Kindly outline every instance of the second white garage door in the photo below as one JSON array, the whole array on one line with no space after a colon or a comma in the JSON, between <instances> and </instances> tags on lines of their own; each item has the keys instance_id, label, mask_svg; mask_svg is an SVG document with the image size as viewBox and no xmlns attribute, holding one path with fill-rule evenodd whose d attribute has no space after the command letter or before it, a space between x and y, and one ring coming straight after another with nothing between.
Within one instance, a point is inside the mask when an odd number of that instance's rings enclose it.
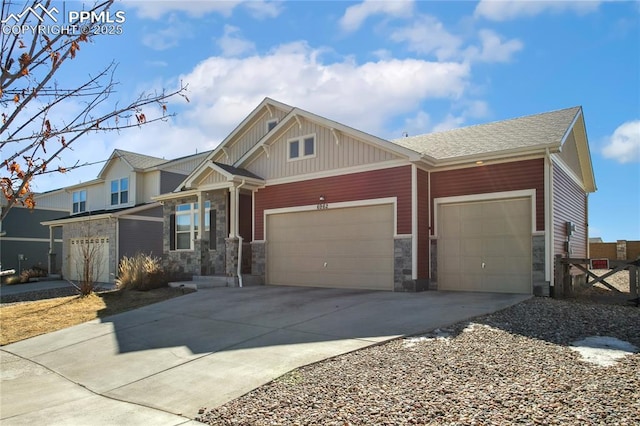
<instances>
[{"instance_id":1,"label":"second white garage door","mask_svg":"<svg viewBox=\"0 0 640 426\"><path fill-rule=\"evenodd\" d=\"M267 247L267 284L368 289L393 290L394 248L393 204L276 214L268 215L266 231Z\"/></svg>"},{"instance_id":2,"label":"second white garage door","mask_svg":"<svg viewBox=\"0 0 640 426\"><path fill-rule=\"evenodd\" d=\"M440 205L438 209L438 247L437 251L438 265L438 289L514 293L523 293L530 294L532 290L531 265L531 200L527 198Z\"/></svg>"}]
</instances>

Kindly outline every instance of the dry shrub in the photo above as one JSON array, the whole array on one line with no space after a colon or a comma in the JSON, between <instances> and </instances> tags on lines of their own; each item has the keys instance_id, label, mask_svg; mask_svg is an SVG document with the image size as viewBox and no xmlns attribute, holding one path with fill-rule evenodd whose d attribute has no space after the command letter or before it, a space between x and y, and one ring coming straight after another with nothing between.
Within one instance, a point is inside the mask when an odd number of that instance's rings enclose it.
<instances>
[{"instance_id":1,"label":"dry shrub","mask_svg":"<svg viewBox=\"0 0 640 426\"><path fill-rule=\"evenodd\" d=\"M167 282L166 275L163 270L159 258L140 253L132 257L123 257L120 263L116 285L119 290L134 290L145 291L166 286Z\"/></svg>"}]
</instances>

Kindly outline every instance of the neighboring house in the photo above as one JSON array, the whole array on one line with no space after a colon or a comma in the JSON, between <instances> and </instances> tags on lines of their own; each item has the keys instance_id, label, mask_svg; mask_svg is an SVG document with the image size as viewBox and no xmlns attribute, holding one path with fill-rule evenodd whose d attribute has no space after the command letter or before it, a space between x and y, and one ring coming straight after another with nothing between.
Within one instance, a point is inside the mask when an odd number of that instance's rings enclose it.
<instances>
[{"instance_id":1,"label":"neighboring house","mask_svg":"<svg viewBox=\"0 0 640 426\"><path fill-rule=\"evenodd\" d=\"M19 205L14 205L8 213L6 218L2 221L0 241L0 265L2 270L14 269L18 273L24 270L35 268L46 270L51 274L58 273L61 265L60 259L52 259L53 263L49 265L49 250L52 245L55 252L60 252L62 247L62 239L61 232L57 231L51 234L47 228L39 224L42 222L68 216L71 210L71 205L69 194L62 189L41 193L35 195L36 208L32 210ZM6 202L3 198L2 208L6 207Z\"/></svg>"},{"instance_id":2,"label":"neighboring house","mask_svg":"<svg viewBox=\"0 0 640 426\"><path fill-rule=\"evenodd\" d=\"M114 282L119 261L125 256L132 256L140 252L162 257L162 206L151 198L174 189L211 152L205 152L172 160L163 159L116 149L107 161L95 180L67 187L60 190L66 195L68 214L63 217L41 221L42 225L49 226L49 235L60 235L63 243L51 250L50 262L62 263L60 271L65 279L80 280L83 268L81 258L90 252L95 264L95 279L99 282Z\"/></svg>"},{"instance_id":3,"label":"neighboring house","mask_svg":"<svg viewBox=\"0 0 640 426\"><path fill-rule=\"evenodd\" d=\"M586 257L588 248L587 194L596 190L582 109L576 107L504 121L388 141L312 113L265 98L181 184L176 191L153 198L164 204L164 257L166 266L178 267L193 275L221 275L238 278L238 247L242 247L242 273L269 284L411 291L430 289L546 294L553 282L554 255Z\"/></svg>"}]
</instances>

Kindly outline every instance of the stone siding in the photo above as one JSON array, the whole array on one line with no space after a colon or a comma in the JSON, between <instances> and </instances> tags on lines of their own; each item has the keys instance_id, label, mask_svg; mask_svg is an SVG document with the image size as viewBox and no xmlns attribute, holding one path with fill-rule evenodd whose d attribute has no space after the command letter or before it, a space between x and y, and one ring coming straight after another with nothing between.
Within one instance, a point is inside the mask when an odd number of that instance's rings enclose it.
<instances>
[{"instance_id":1,"label":"stone siding","mask_svg":"<svg viewBox=\"0 0 640 426\"><path fill-rule=\"evenodd\" d=\"M415 283L412 277L412 238L396 238L394 241L394 291L415 291Z\"/></svg>"},{"instance_id":2,"label":"stone siding","mask_svg":"<svg viewBox=\"0 0 640 426\"><path fill-rule=\"evenodd\" d=\"M545 280L545 235L536 235L532 237L532 270L533 294L537 296L549 296L549 282Z\"/></svg>"},{"instance_id":3,"label":"stone siding","mask_svg":"<svg viewBox=\"0 0 640 426\"><path fill-rule=\"evenodd\" d=\"M252 259L251 274L255 276L259 276L265 279L266 263L266 259L265 252L266 248L264 242L252 242L251 245L252 249L251 250Z\"/></svg>"},{"instance_id":4,"label":"stone siding","mask_svg":"<svg viewBox=\"0 0 640 426\"><path fill-rule=\"evenodd\" d=\"M170 250L170 216L175 213L176 205L199 202L196 195L165 201L163 208L163 217L164 221L163 228L163 266L175 272L191 275L218 275L226 273L226 249L225 238L227 234L227 195L225 191L218 191L214 192L205 192L203 199L211 203L211 209L216 211L216 221L214 225L216 230L215 242L209 241L209 233L200 234L198 239L194 243L194 250Z\"/></svg>"}]
</instances>

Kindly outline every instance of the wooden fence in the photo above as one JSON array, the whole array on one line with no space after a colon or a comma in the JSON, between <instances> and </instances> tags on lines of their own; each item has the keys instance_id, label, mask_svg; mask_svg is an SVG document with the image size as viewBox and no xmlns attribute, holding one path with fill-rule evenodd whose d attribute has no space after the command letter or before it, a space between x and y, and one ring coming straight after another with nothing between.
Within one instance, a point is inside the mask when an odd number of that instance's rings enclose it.
<instances>
[{"instance_id":1,"label":"wooden fence","mask_svg":"<svg viewBox=\"0 0 640 426\"><path fill-rule=\"evenodd\" d=\"M559 255L555 259L555 275L553 297L558 298L569 297L581 290L575 280L575 274L571 274L572 268L578 269L586 274L587 279L585 284L585 288L590 287L599 282L614 293L621 293L621 291L607 282L606 279L616 273L627 269L629 273L629 283L630 287L629 300L634 301L638 304L638 299L640 292L640 260L631 261L625 260L610 260L606 261L606 268L599 264L596 269L607 269L609 271L599 276L590 268L592 261L598 261L602 259L565 258Z\"/></svg>"}]
</instances>

